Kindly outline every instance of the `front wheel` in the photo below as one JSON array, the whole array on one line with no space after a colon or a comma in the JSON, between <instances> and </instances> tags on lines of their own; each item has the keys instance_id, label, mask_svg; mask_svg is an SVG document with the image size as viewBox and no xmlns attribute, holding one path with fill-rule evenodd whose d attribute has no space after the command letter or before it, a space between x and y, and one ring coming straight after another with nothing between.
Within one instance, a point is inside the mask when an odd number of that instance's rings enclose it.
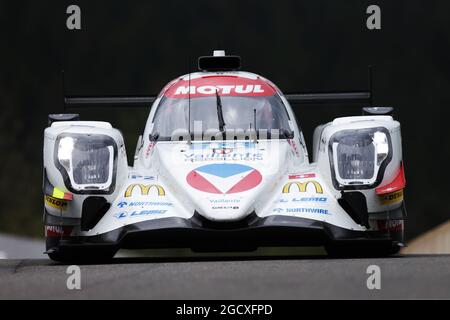
<instances>
[{"instance_id":1,"label":"front wheel","mask_svg":"<svg viewBox=\"0 0 450 320\"><path fill-rule=\"evenodd\" d=\"M47 253L50 259L57 262L64 263L84 264L97 263L105 263L111 261L118 249L114 247L74 247L72 248L68 247L60 248L58 244L59 242L58 238L47 237L46 242Z\"/></svg>"}]
</instances>

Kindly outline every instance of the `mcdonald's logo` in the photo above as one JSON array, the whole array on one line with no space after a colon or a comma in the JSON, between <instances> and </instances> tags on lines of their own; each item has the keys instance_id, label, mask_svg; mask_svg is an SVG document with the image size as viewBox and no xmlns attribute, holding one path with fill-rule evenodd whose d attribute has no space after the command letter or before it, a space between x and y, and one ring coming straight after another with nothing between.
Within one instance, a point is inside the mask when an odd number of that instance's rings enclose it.
<instances>
[{"instance_id":1,"label":"mcdonald's logo","mask_svg":"<svg viewBox=\"0 0 450 320\"><path fill-rule=\"evenodd\" d=\"M290 193L290 190L292 185L296 185L298 189L299 192L306 192L308 185L311 184L315 187L316 193L322 194L323 193L323 189L321 185L317 181L311 180L303 182L301 182L295 181L286 183L283 188L282 193Z\"/></svg>"},{"instance_id":2,"label":"mcdonald's logo","mask_svg":"<svg viewBox=\"0 0 450 320\"><path fill-rule=\"evenodd\" d=\"M146 185L142 184L133 184L129 186L128 187L125 192L125 197L130 197L132 194L135 188L135 187L139 187L141 192L141 195L148 195L150 191L152 188L156 188L159 197L160 196L165 196L165 192L164 188L159 185L153 184Z\"/></svg>"}]
</instances>

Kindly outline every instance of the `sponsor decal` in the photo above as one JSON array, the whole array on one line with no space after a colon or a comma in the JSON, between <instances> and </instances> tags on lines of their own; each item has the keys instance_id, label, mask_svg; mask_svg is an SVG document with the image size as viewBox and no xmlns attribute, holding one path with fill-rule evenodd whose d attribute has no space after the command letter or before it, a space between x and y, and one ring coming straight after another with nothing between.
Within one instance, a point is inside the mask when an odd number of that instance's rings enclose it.
<instances>
[{"instance_id":1,"label":"sponsor decal","mask_svg":"<svg viewBox=\"0 0 450 320\"><path fill-rule=\"evenodd\" d=\"M145 176L136 174L132 174L128 177L131 179L136 180L155 180L155 177L153 176Z\"/></svg>"},{"instance_id":2,"label":"sponsor decal","mask_svg":"<svg viewBox=\"0 0 450 320\"><path fill-rule=\"evenodd\" d=\"M304 174L297 174L289 175L289 179L294 180L298 179L315 178L316 175L313 173L306 173Z\"/></svg>"},{"instance_id":3,"label":"sponsor decal","mask_svg":"<svg viewBox=\"0 0 450 320\"><path fill-rule=\"evenodd\" d=\"M54 187L51 193L51 196L54 198L70 201L74 200L73 199L73 195L72 194L68 192L64 192L61 190L55 187Z\"/></svg>"},{"instance_id":4,"label":"sponsor decal","mask_svg":"<svg viewBox=\"0 0 450 320\"><path fill-rule=\"evenodd\" d=\"M287 208L286 211L288 213L308 213L323 214L328 215L330 214L327 209L313 208Z\"/></svg>"},{"instance_id":5,"label":"sponsor decal","mask_svg":"<svg viewBox=\"0 0 450 320\"><path fill-rule=\"evenodd\" d=\"M236 203L240 203L241 200L239 199L209 199L210 203L217 204L227 204Z\"/></svg>"},{"instance_id":6,"label":"sponsor decal","mask_svg":"<svg viewBox=\"0 0 450 320\"><path fill-rule=\"evenodd\" d=\"M210 141L204 142L196 142L194 141L191 145L191 149L192 149L196 151L201 151L217 149L253 149L257 146L256 145L255 143L251 141L239 142L238 141L234 142L214 142Z\"/></svg>"},{"instance_id":7,"label":"sponsor decal","mask_svg":"<svg viewBox=\"0 0 450 320\"><path fill-rule=\"evenodd\" d=\"M402 232L404 228L404 221L402 220L377 220L377 222L378 230L382 232L394 232L392 233Z\"/></svg>"},{"instance_id":8,"label":"sponsor decal","mask_svg":"<svg viewBox=\"0 0 450 320\"><path fill-rule=\"evenodd\" d=\"M238 210L239 208L239 206L213 206L212 209L228 210Z\"/></svg>"},{"instance_id":9,"label":"sponsor decal","mask_svg":"<svg viewBox=\"0 0 450 320\"><path fill-rule=\"evenodd\" d=\"M292 202L326 202L327 200L327 198L325 197L304 197L300 198L294 198L293 197Z\"/></svg>"},{"instance_id":10,"label":"sponsor decal","mask_svg":"<svg viewBox=\"0 0 450 320\"><path fill-rule=\"evenodd\" d=\"M289 182L285 184L282 190L282 193L290 193L292 188L290 187L294 184L297 188L296 189L300 192L306 192L308 187L308 185L313 185L314 188L316 193L321 194L323 193L323 189L321 185L317 181L313 180L309 180L304 182L295 181Z\"/></svg>"},{"instance_id":11,"label":"sponsor decal","mask_svg":"<svg viewBox=\"0 0 450 320\"><path fill-rule=\"evenodd\" d=\"M184 156L185 156L184 161L189 162L224 161L228 160L235 161L258 161L263 160L263 154L258 152L238 152L220 153L216 153L185 153Z\"/></svg>"},{"instance_id":12,"label":"sponsor decal","mask_svg":"<svg viewBox=\"0 0 450 320\"><path fill-rule=\"evenodd\" d=\"M139 188L141 196L148 196L151 189L155 189L159 197L160 196L165 196L165 191L163 187L157 184L150 184L146 185L142 184L132 184L127 187L127 188L124 195L126 197L131 197L135 188Z\"/></svg>"},{"instance_id":13,"label":"sponsor decal","mask_svg":"<svg viewBox=\"0 0 450 320\"><path fill-rule=\"evenodd\" d=\"M273 212L280 213L284 212L284 209L280 208L275 208L274 207Z\"/></svg>"},{"instance_id":14,"label":"sponsor decal","mask_svg":"<svg viewBox=\"0 0 450 320\"><path fill-rule=\"evenodd\" d=\"M166 97L173 98L183 99L200 97L215 96L217 91L220 96L271 96L275 94L275 90L267 83L259 78L257 79L251 79L233 76L208 76L190 80L181 80L169 88L164 94Z\"/></svg>"},{"instance_id":15,"label":"sponsor decal","mask_svg":"<svg viewBox=\"0 0 450 320\"><path fill-rule=\"evenodd\" d=\"M234 150L231 148L213 148L212 151L214 154L227 154L232 152Z\"/></svg>"},{"instance_id":16,"label":"sponsor decal","mask_svg":"<svg viewBox=\"0 0 450 320\"><path fill-rule=\"evenodd\" d=\"M120 219L124 218L128 216L128 213L126 212L118 212L120 213L115 213L113 216L118 219Z\"/></svg>"},{"instance_id":17,"label":"sponsor decal","mask_svg":"<svg viewBox=\"0 0 450 320\"><path fill-rule=\"evenodd\" d=\"M46 195L45 197L44 195L45 200L45 204L52 207L56 209L62 210L66 210L68 205L68 204L66 201L62 200Z\"/></svg>"},{"instance_id":18,"label":"sponsor decal","mask_svg":"<svg viewBox=\"0 0 450 320\"><path fill-rule=\"evenodd\" d=\"M262 182L262 177L259 171L247 165L235 164L209 164L197 168L188 173L186 179L188 184L195 189L204 192L218 194L230 194L244 192L256 187Z\"/></svg>"},{"instance_id":19,"label":"sponsor decal","mask_svg":"<svg viewBox=\"0 0 450 320\"><path fill-rule=\"evenodd\" d=\"M129 207L133 207L142 206L140 207L149 206L172 206L174 205L170 202L166 202L160 201L162 202L143 201L133 201L129 202L125 201L121 201L116 205L120 208Z\"/></svg>"},{"instance_id":20,"label":"sponsor decal","mask_svg":"<svg viewBox=\"0 0 450 320\"><path fill-rule=\"evenodd\" d=\"M234 142L216 143L194 143L189 151L184 154L184 161L188 162L211 161L219 160L220 161L231 160L250 161L263 160L263 154L256 151L254 142Z\"/></svg>"},{"instance_id":21,"label":"sponsor decal","mask_svg":"<svg viewBox=\"0 0 450 320\"><path fill-rule=\"evenodd\" d=\"M217 154L226 154L230 153L234 150L234 146L232 144L222 143L220 144L211 144L211 149L212 153Z\"/></svg>"},{"instance_id":22,"label":"sponsor decal","mask_svg":"<svg viewBox=\"0 0 450 320\"><path fill-rule=\"evenodd\" d=\"M403 189L401 190L379 196L380 200L383 205L387 205L395 203L400 202L403 200Z\"/></svg>"},{"instance_id":23,"label":"sponsor decal","mask_svg":"<svg viewBox=\"0 0 450 320\"><path fill-rule=\"evenodd\" d=\"M167 212L167 210L143 210L139 211L134 211L130 213L128 212L121 212L114 214L114 217L118 219L121 219L129 217L131 218L134 217L143 216L154 215L158 215L163 214Z\"/></svg>"},{"instance_id":24,"label":"sponsor decal","mask_svg":"<svg viewBox=\"0 0 450 320\"><path fill-rule=\"evenodd\" d=\"M55 237L70 236L71 233L73 229L73 226L52 226L46 225L45 228L45 236L48 237Z\"/></svg>"}]
</instances>

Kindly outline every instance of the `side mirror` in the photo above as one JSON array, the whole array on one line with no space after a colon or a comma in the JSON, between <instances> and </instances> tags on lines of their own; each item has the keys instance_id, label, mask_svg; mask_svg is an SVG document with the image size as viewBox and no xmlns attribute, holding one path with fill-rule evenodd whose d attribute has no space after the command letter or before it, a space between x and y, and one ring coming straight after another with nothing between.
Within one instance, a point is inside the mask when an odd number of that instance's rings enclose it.
<instances>
[{"instance_id":1,"label":"side mirror","mask_svg":"<svg viewBox=\"0 0 450 320\"><path fill-rule=\"evenodd\" d=\"M392 116L394 111L394 108L392 107L363 107L362 110L362 114L365 115L388 115Z\"/></svg>"},{"instance_id":2,"label":"side mirror","mask_svg":"<svg viewBox=\"0 0 450 320\"><path fill-rule=\"evenodd\" d=\"M280 130L281 135L285 137L287 139L293 139L294 137L294 131L293 131L286 129L284 129L284 128Z\"/></svg>"},{"instance_id":3,"label":"side mirror","mask_svg":"<svg viewBox=\"0 0 450 320\"><path fill-rule=\"evenodd\" d=\"M149 134L149 140L153 142L157 141L159 137L159 133L157 132L156 132L152 134Z\"/></svg>"},{"instance_id":4,"label":"side mirror","mask_svg":"<svg viewBox=\"0 0 450 320\"><path fill-rule=\"evenodd\" d=\"M79 121L80 119L79 114L49 114L48 117L48 126L52 126L50 125L55 122L66 121Z\"/></svg>"}]
</instances>

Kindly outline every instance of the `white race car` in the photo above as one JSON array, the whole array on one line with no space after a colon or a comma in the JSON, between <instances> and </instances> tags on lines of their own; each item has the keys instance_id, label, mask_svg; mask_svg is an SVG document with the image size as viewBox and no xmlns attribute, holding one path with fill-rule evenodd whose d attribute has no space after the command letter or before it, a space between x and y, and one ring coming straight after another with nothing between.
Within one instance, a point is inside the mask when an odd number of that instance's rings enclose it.
<instances>
[{"instance_id":1,"label":"white race car","mask_svg":"<svg viewBox=\"0 0 450 320\"><path fill-rule=\"evenodd\" d=\"M120 248L190 248L195 251L221 251L254 250L261 246L324 246L331 255L386 255L396 253L403 244L404 220L406 216L403 195L405 185L400 126L391 116L392 107L365 107L364 115L338 118L315 129L311 160L290 103L367 102L371 101L371 92L358 92L284 95L272 82L256 74L239 71L240 59L236 56L226 56L223 51L215 51L213 56L199 58L199 71L182 76L167 84L157 97L66 97L66 104L73 107L91 104L152 104L144 132L138 139L133 166L129 167L122 133L106 122L79 121L76 114L49 115L49 125L44 134L44 219L47 253L52 260L67 262L111 259Z\"/></svg>"}]
</instances>

